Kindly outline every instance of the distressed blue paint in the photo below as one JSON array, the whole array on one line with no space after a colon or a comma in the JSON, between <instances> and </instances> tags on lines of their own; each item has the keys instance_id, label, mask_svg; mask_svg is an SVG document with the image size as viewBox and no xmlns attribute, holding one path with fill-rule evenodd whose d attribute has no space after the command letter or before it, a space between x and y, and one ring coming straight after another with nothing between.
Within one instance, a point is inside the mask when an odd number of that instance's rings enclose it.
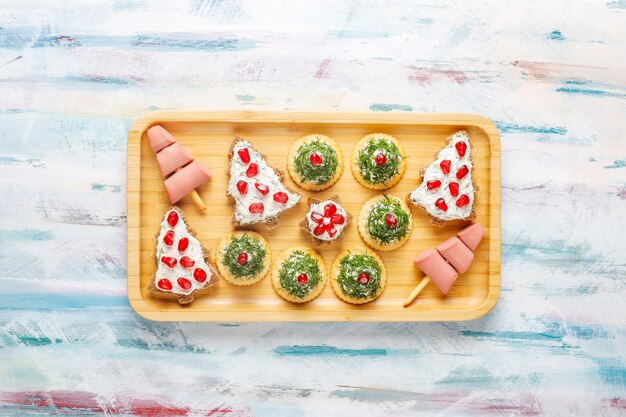
<instances>
[{"instance_id":1,"label":"distressed blue paint","mask_svg":"<svg viewBox=\"0 0 626 417\"><path fill-rule=\"evenodd\" d=\"M611 358L596 359L599 376L605 384L614 385L621 387L626 387L626 365L622 361Z\"/></svg>"},{"instance_id":2,"label":"distressed blue paint","mask_svg":"<svg viewBox=\"0 0 626 417\"><path fill-rule=\"evenodd\" d=\"M8 157L0 156L0 165L28 165L37 168L43 167L45 166L40 159L32 158L24 159L13 157Z\"/></svg>"},{"instance_id":3,"label":"distressed blue paint","mask_svg":"<svg viewBox=\"0 0 626 417\"><path fill-rule=\"evenodd\" d=\"M463 330L458 333L465 336L484 339L508 341L521 341L519 340L542 342L561 342L565 333L562 332L555 332L551 331L541 332L517 331L496 331L492 332L468 330Z\"/></svg>"},{"instance_id":4,"label":"distressed blue paint","mask_svg":"<svg viewBox=\"0 0 626 417\"><path fill-rule=\"evenodd\" d=\"M279 356L302 356L306 357L311 356L363 356L367 357L374 356L387 356L387 349L350 349L338 348L333 346L319 345L294 345L292 346L278 346L272 351Z\"/></svg>"},{"instance_id":5,"label":"distressed blue paint","mask_svg":"<svg viewBox=\"0 0 626 417\"><path fill-rule=\"evenodd\" d=\"M120 185L111 185L99 183L92 183L90 188L94 191L107 191L111 192L118 193L122 190Z\"/></svg>"},{"instance_id":6,"label":"distressed blue paint","mask_svg":"<svg viewBox=\"0 0 626 417\"><path fill-rule=\"evenodd\" d=\"M560 87L556 89L557 92L578 95L588 96L603 97L622 98L626 98L626 94L620 93L611 92L603 90L597 89L570 88L566 87Z\"/></svg>"},{"instance_id":7,"label":"distressed blue paint","mask_svg":"<svg viewBox=\"0 0 626 417\"><path fill-rule=\"evenodd\" d=\"M250 102L255 100L255 97L251 95L247 95L236 95L236 97L239 101L246 102Z\"/></svg>"},{"instance_id":8,"label":"distressed blue paint","mask_svg":"<svg viewBox=\"0 0 626 417\"><path fill-rule=\"evenodd\" d=\"M384 111L384 112L396 110L407 111L412 111L413 107L409 105L397 104L374 103L372 103L369 107L370 110L375 111Z\"/></svg>"},{"instance_id":9,"label":"distressed blue paint","mask_svg":"<svg viewBox=\"0 0 626 417\"><path fill-rule=\"evenodd\" d=\"M544 134L559 135L563 135L567 134L567 128L560 126L543 126L521 125L506 122L502 121L494 121L500 133L533 133Z\"/></svg>"},{"instance_id":10,"label":"distressed blue paint","mask_svg":"<svg viewBox=\"0 0 626 417\"><path fill-rule=\"evenodd\" d=\"M606 4L609 9L617 9L619 10L626 9L626 0L613 0L606 3Z\"/></svg>"},{"instance_id":11,"label":"distressed blue paint","mask_svg":"<svg viewBox=\"0 0 626 417\"><path fill-rule=\"evenodd\" d=\"M626 167L626 159L622 159L624 160L616 160L611 164L604 167L605 168L610 169L621 168Z\"/></svg>"},{"instance_id":12,"label":"distressed blue paint","mask_svg":"<svg viewBox=\"0 0 626 417\"><path fill-rule=\"evenodd\" d=\"M44 310L71 309L88 309L111 308L129 308L130 306L126 295L107 295L85 294L56 294L34 293L19 293L7 294L6 292L0 295L0 310Z\"/></svg>"},{"instance_id":13,"label":"distressed blue paint","mask_svg":"<svg viewBox=\"0 0 626 417\"><path fill-rule=\"evenodd\" d=\"M55 236L51 231L47 230L24 229L22 230L0 230L0 242L21 241L46 241L53 240Z\"/></svg>"},{"instance_id":14,"label":"distressed blue paint","mask_svg":"<svg viewBox=\"0 0 626 417\"><path fill-rule=\"evenodd\" d=\"M562 41L566 39L562 34L560 30L553 30L553 31L547 34L546 37L551 40L553 40Z\"/></svg>"}]
</instances>

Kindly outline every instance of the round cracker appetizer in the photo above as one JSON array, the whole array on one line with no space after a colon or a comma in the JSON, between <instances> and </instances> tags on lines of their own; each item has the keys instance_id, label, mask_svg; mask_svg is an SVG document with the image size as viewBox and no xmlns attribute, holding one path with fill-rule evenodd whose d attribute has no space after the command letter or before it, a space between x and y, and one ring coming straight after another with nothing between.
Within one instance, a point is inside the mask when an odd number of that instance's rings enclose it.
<instances>
[{"instance_id":1,"label":"round cracker appetizer","mask_svg":"<svg viewBox=\"0 0 626 417\"><path fill-rule=\"evenodd\" d=\"M406 154L398 141L392 136L380 133L376 133L365 136L354 146L351 159L352 172L356 180L367 188L378 190L386 189L391 187L397 183L402 177L406 169Z\"/></svg>"},{"instance_id":2,"label":"round cracker appetizer","mask_svg":"<svg viewBox=\"0 0 626 417\"><path fill-rule=\"evenodd\" d=\"M372 248L383 251L388 251L396 249L403 245L409 239L413 226L412 213L404 201L392 195L379 195L367 201L361 208L358 219L358 227L359 233L364 241Z\"/></svg>"},{"instance_id":3,"label":"round cracker appetizer","mask_svg":"<svg viewBox=\"0 0 626 417\"><path fill-rule=\"evenodd\" d=\"M374 252L365 248L359 248L351 250L346 250L339 254L333 263L331 270L331 284L334 291L339 298L348 303L355 304L363 304L373 301L381 295L386 285L387 278L387 274L385 266L381 258Z\"/></svg>"},{"instance_id":4,"label":"round cracker appetizer","mask_svg":"<svg viewBox=\"0 0 626 417\"><path fill-rule=\"evenodd\" d=\"M237 231L227 235L219 241L216 257L216 264L219 271L223 278L232 284L241 286L254 284L262 279L268 272L270 268L272 255L271 250L267 242L260 234L250 231Z\"/></svg>"},{"instance_id":5,"label":"round cracker appetizer","mask_svg":"<svg viewBox=\"0 0 626 417\"><path fill-rule=\"evenodd\" d=\"M325 262L318 253L311 249L304 247L295 247L285 251L279 255L275 262L272 274L272 284L276 292L284 299L290 302L297 303L302 303L310 301L317 297L325 287L328 275L327 275Z\"/></svg>"},{"instance_id":6,"label":"round cracker appetizer","mask_svg":"<svg viewBox=\"0 0 626 417\"><path fill-rule=\"evenodd\" d=\"M304 137L295 142L289 152L287 163L290 176L299 186L305 189L315 191L323 190L330 187L338 180L342 173L344 165L343 156L341 150L335 141L325 135L313 134Z\"/></svg>"}]
</instances>

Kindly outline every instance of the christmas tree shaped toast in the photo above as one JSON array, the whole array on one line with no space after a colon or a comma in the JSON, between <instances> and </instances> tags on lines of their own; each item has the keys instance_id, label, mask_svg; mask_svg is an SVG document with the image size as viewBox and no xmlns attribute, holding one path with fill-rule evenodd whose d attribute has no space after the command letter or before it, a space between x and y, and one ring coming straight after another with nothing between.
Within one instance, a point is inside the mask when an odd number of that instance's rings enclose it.
<instances>
[{"instance_id":1,"label":"christmas tree shaped toast","mask_svg":"<svg viewBox=\"0 0 626 417\"><path fill-rule=\"evenodd\" d=\"M467 132L459 131L450 136L445 147L438 152L435 160L422 171L422 183L406 197L409 202L425 210L431 216L431 223L440 226L444 225L446 221L459 220L471 220L475 218L475 213L473 209L474 196L477 189L472 177L471 144Z\"/></svg>"},{"instance_id":2,"label":"christmas tree shaped toast","mask_svg":"<svg viewBox=\"0 0 626 417\"><path fill-rule=\"evenodd\" d=\"M218 281L218 273L208 264L209 252L203 248L193 231L189 229L182 211L177 206L172 206L166 213L162 222L160 232L157 238L156 254L157 270L153 279L148 286L149 291L154 295L169 298L177 298L180 304L187 304L193 301L195 293L211 286Z\"/></svg>"},{"instance_id":3,"label":"christmas tree shaped toast","mask_svg":"<svg viewBox=\"0 0 626 417\"><path fill-rule=\"evenodd\" d=\"M254 148L251 142L240 137L235 137L229 152L230 162L230 176L227 194L234 199L235 207L233 222L236 227L258 223L263 223L268 229L274 227L278 224L278 217L280 213L296 205L302 197L285 186L282 182L284 172L269 166L264 156Z\"/></svg>"}]
</instances>

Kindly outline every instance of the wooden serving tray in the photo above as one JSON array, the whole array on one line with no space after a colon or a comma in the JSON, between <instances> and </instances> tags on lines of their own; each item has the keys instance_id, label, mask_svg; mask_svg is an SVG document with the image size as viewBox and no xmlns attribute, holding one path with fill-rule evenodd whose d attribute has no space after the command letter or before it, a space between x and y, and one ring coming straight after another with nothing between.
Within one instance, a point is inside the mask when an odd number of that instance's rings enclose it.
<instances>
[{"instance_id":1,"label":"wooden serving tray","mask_svg":"<svg viewBox=\"0 0 626 417\"><path fill-rule=\"evenodd\" d=\"M130 303L137 313L149 319L168 321L449 321L474 319L485 314L496 304L500 289L500 138L495 125L485 117L469 114L365 113L223 112L157 111L141 116L129 131L127 168L128 290ZM379 132L392 135L401 142L408 156L408 166L402 181L385 192L403 198L418 185L420 170L431 162L450 134L462 128L469 133L473 145L474 179L479 188L475 201L477 220L485 227L487 234L477 250L475 261L468 272L460 276L447 297L442 296L433 284L428 285L411 307L403 308L403 301L424 275L412 263L416 254L435 246L461 229L461 225L440 227L430 225L428 215L421 209L413 208L414 226L410 239L403 247L391 252L378 252L388 269L388 284L382 295L373 302L358 306L345 303L336 297L329 282L319 298L300 306L287 302L274 293L269 275L253 286L237 287L223 280L205 295L198 296L190 306L180 306L176 301L152 299L145 288L157 269L154 261L155 237L169 204L155 157L147 143L146 130L154 124L161 124L214 173L213 179L197 190L209 207L207 214L201 214L188 195L179 203L204 246L214 250L219 239L232 230L233 202L226 197L228 150L235 134L251 140L257 149L266 155L270 165L286 171L286 156L293 142L307 134L317 133L331 136L343 149L345 168L339 181L329 189L319 192L302 191L286 174L285 183L305 196L298 205L282 214L278 228L267 231L263 225L251 227L265 236L270 244L274 258L284 250L295 245L313 246L309 237L297 227L307 210L306 200L309 195L322 199L333 194L339 195L345 208L356 217L362 204L379 192L367 189L356 182L351 172L349 160L353 145L366 134ZM318 249L328 268L342 248L364 246L354 221L344 232L344 239L337 245Z\"/></svg>"}]
</instances>

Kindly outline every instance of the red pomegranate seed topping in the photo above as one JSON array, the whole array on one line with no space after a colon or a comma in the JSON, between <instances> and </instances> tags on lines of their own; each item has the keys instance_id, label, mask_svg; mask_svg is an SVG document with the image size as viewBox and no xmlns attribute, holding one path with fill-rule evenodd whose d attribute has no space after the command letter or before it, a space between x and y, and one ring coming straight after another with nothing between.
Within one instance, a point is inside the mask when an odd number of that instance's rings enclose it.
<instances>
[{"instance_id":1,"label":"red pomegranate seed topping","mask_svg":"<svg viewBox=\"0 0 626 417\"><path fill-rule=\"evenodd\" d=\"M196 268L194 271L193 275L195 280L200 283L204 283L207 277L207 276L206 272L202 269L200 268Z\"/></svg>"},{"instance_id":2,"label":"red pomegranate seed topping","mask_svg":"<svg viewBox=\"0 0 626 417\"><path fill-rule=\"evenodd\" d=\"M184 267L185 268L194 267L192 266L196 263L192 259L186 256L183 256L180 260L180 265Z\"/></svg>"},{"instance_id":3,"label":"red pomegranate seed topping","mask_svg":"<svg viewBox=\"0 0 626 417\"><path fill-rule=\"evenodd\" d=\"M456 204L457 207L463 207L469 204L470 200L469 197L465 194L463 194L457 199Z\"/></svg>"},{"instance_id":4,"label":"red pomegranate seed topping","mask_svg":"<svg viewBox=\"0 0 626 417\"><path fill-rule=\"evenodd\" d=\"M324 233L326 229L326 225L323 223L321 223L317 225L313 232L315 236L319 236L323 234Z\"/></svg>"},{"instance_id":5,"label":"red pomegranate seed topping","mask_svg":"<svg viewBox=\"0 0 626 417\"><path fill-rule=\"evenodd\" d=\"M268 186L257 182L256 184L255 182L255 188L263 195L267 195L269 192L269 188Z\"/></svg>"},{"instance_id":6,"label":"red pomegranate seed topping","mask_svg":"<svg viewBox=\"0 0 626 417\"><path fill-rule=\"evenodd\" d=\"M173 268L176 266L177 262L176 258L163 256L161 259L161 262L167 265L168 267Z\"/></svg>"},{"instance_id":7,"label":"red pomegranate seed topping","mask_svg":"<svg viewBox=\"0 0 626 417\"><path fill-rule=\"evenodd\" d=\"M327 203L324 207L324 215L325 217L329 217L336 213L337 209L336 205L332 203Z\"/></svg>"},{"instance_id":8,"label":"red pomegranate seed topping","mask_svg":"<svg viewBox=\"0 0 626 417\"><path fill-rule=\"evenodd\" d=\"M447 175L448 174L450 173L451 167L451 161L449 160L444 160L440 162L440 167L443 173Z\"/></svg>"},{"instance_id":9,"label":"red pomegranate seed topping","mask_svg":"<svg viewBox=\"0 0 626 417\"><path fill-rule=\"evenodd\" d=\"M457 197L459 193L459 184L455 182L451 182L448 187L451 195L454 197Z\"/></svg>"},{"instance_id":10,"label":"red pomegranate seed topping","mask_svg":"<svg viewBox=\"0 0 626 417\"><path fill-rule=\"evenodd\" d=\"M178 284L182 289L186 291L190 289L192 285L190 280L180 277L182 278L178 278L177 282Z\"/></svg>"},{"instance_id":11,"label":"red pomegranate seed topping","mask_svg":"<svg viewBox=\"0 0 626 417\"><path fill-rule=\"evenodd\" d=\"M281 204L286 204L288 201L288 195L284 192L276 192L273 197L274 201Z\"/></svg>"},{"instance_id":12,"label":"red pomegranate seed topping","mask_svg":"<svg viewBox=\"0 0 626 417\"><path fill-rule=\"evenodd\" d=\"M463 158L466 152L467 148L467 144L464 142L457 142L455 145L455 147L459 156L459 157Z\"/></svg>"},{"instance_id":13,"label":"red pomegranate seed topping","mask_svg":"<svg viewBox=\"0 0 626 417\"><path fill-rule=\"evenodd\" d=\"M385 216L385 219L386 223L389 228L395 228L397 225L397 219L393 214L389 213Z\"/></svg>"},{"instance_id":14,"label":"red pomegranate seed topping","mask_svg":"<svg viewBox=\"0 0 626 417\"><path fill-rule=\"evenodd\" d=\"M320 166L322 163L322 159L320 155L318 153L314 152L309 155L310 163L314 166Z\"/></svg>"},{"instance_id":15,"label":"red pomegranate seed topping","mask_svg":"<svg viewBox=\"0 0 626 417\"><path fill-rule=\"evenodd\" d=\"M264 207L263 203L251 203L249 207L249 212L253 214L258 214L263 213L264 209Z\"/></svg>"},{"instance_id":16,"label":"red pomegranate seed topping","mask_svg":"<svg viewBox=\"0 0 626 417\"><path fill-rule=\"evenodd\" d=\"M387 160L387 158L385 154L383 153L379 153L374 157L376 165L381 166L386 164Z\"/></svg>"},{"instance_id":17,"label":"red pomegranate seed topping","mask_svg":"<svg viewBox=\"0 0 626 417\"><path fill-rule=\"evenodd\" d=\"M179 252L184 252L187 248L189 244L189 239L185 237L185 238L180 239L178 243L178 248Z\"/></svg>"},{"instance_id":18,"label":"red pomegranate seed topping","mask_svg":"<svg viewBox=\"0 0 626 417\"><path fill-rule=\"evenodd\" d=\"M344 224L345 220L344 216L340 214L333 214L331 217L331 223L339 225Z\"/></svg>"},{"instance_id":19,"label":"red pomegranate seed topping","mask_svg":"<svg viewBox=\"0 0 626 417\"><path fill-rule=\"evenodd\" d=\"M309 279L307 274L303 273L297 277L297 281L299 285L305 285L308 281Z\"/></svg>"},{"instance_id":20,"label":"red pomegranate seed topping","mask_svg":"<svg viewBox=\"0 0 626 417\"><path fill-rule=\"evenodd\" d=\"M441 186L441 181L437 180L432 180L427 182L427 186L428 190L436 189L437 188Z\"/></svg>"},{"instance_id":21,"label":"red pomegranate seed topping","mask_svg":"<svg viewBox=\"0 0 626 417\"><path fill-rule=\"evenodd\" d=\"M361 285L367 285L370 281L370 276L368 273L364 272L363 272L358 276L358 280Z\"/></svg>"},{"instance_id":22,"label":"red pomegranate seed topping","mask_svg":"<svg viewBox=\"0 0 626 417\"><path fill-rule=\"evenodd\" d=\"M254 163L251 163L248 167L246 171L246 174L248 178L253 177L257 175L258 173L258 164Z\"/></svg>"},{"instance_id":23,"label":"red pomegranate seed topping","mask_svg":"<svg viewBox=\"0 0 626 417\"><path fill-rule=\"evenodd\" d=\"M167 222L170 226L171 227L175 227L178 221L179 217L177 212L176 211L172 211L168 214L167 218Z\"/></svg>"},{"instance_id":24,"label":"red pomegranate seed topping","mask_svg":"<svg viewBox=\"0 0 626 417\"><path fill-rule=\"evenodd\" d=\"M247 194L248 184L246 181L241 180L237 182L236 186L238 190L241 195L245 195Z\"/></svg>"},{"instance_id":25,"label":"red pomegranate seed topping","mask_svg":"<svg viewBox=\"0 0 626 417\"><path fill-rule=\"evenodd\" d=\"M239 150L238 149L238 154L241 160L244 164L248 164L250 161L250 156L249 151L247 148L243 148Z\"/></svg>"},{"instance_id":26,"label":"red pomegranate seed topping","mask_svg":"<svg viewBox=\"0 0 626 417\"><path fill-rule=\"evenodd\" d=\"M435 206L444 212L448 210L448 207L444 199L442 198L436 199Z\"/></svg>"},{"instance_id":27,"label":"red pomegranate seed topping","mask_svg":"<svg viewBox=\"0 0 626 417\"><path fill-rule=\"evenodd\" d=\"M248 253L244 252L240 252L237 259L238 264L242 266L248 263Z\"/></svg>"},{"instance_id":28,"label":"red pomegranate seed topping","mask_svg":"<svg viewBox=\"0 0 626 417\"><path fill-rule=\"evenodd\" d=\"M336 235L337 231L332 223L330 223L326 225L326 231L331 238L332 238Z\"/></svg>"},{"instance_id":29,"label":"red pomegranate seed topping","mask_svg":"<svg viewBox=\"0 0 626 417\"><path fill-rule=\"evenodd\" d=\"M174 232L173 230L169 230L165 235L163 239L163 241L166 245L170 246L173 244L174 238Z\"/></svg>"},{"instance_id":30,"label":"red pomegranate seed topping","mask_svg":"<svg viewBox=\"0 0 626 417\"><path fill-rule=\"evenodd\" d=\"M457 171L456 175L457 179L461 179L467 175L469 171L469 169L466 165L462 165Z\"/></svg>"},{"instance_id":31,"label":"red pomegranate seed topping","mask_svg":"<svg viewBox=\"0 0 626 417\"><path fill-rule=\"evenodd\" d=\"M312 212L310 216L313 221L317 223L322 223L324 219L324 216L321 214L316 212Z\"/></svg>"},{"instance_id":32,"label":"red pomegranate seed topping","mask_svg":"<svg viewBox=\"0 0 626 417\"><path fill-rule=\"evenodd\" d=\"M163 290L170 291L171 291L173 287L171 282L168 279L164 278L162 279L160 279L157 284L157 287Z\"/></svg>"}]
</instances>

